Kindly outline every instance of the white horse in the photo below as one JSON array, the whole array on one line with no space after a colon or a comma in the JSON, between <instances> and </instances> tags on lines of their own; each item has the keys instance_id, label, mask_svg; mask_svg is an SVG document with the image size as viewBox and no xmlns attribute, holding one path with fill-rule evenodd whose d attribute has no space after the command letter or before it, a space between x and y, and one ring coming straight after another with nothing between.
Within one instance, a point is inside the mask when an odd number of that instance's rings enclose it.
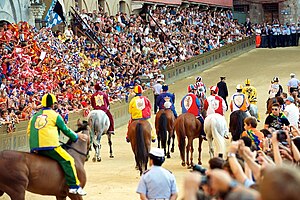
<instances>
[{"instance_id":1,"label":"white horse","mask_svg":"<svg viewBox=\"0 0 300 200\"><path fill-rule=\"evenodd\" d=\"M257 119L259 119L258 112L258 110L257 105L253 104L250 104L249 111L250 115L256 118Z\"/></svg>"},{"instance_id":2,"label":"white horse","mask_svg":"<svg viewBox=\"0 0 300 200\"><path fill-rule=\"evenodd\" d=\"M210 157L218 156L220 154L224 155L226 150L226 146L224 138L228 138L228 132L227 123L224 116L221 115L217 113L212 113L214 114L210 114L205 118L204 123L204 130L206 134L208 140ZM212 145L213 140L216 147L216 153L214 153L213 143Z\"/></svg>"},{"instance_id":3,"label":"white horse","mask_svg":"<svg viewBox=\"0 0 300 200\"><path fill-rule=\"evenodd\" d=\"M111 133L107 133L109 132L107 131L110 125L110 122L108 117L104 111L100 110L92 110L88 115L87 117L89 125L91 129L92 134L90 135L94 135L93 142L93 146L95 150L95 154L93 158L94 163L97 160L99 162L101 161L100 152L101 145L100 143L101 137L103 134L107 134L108 136L108 143L110 147L110 158L113 158L112 150Z\"/></svg>"}]
</instances>

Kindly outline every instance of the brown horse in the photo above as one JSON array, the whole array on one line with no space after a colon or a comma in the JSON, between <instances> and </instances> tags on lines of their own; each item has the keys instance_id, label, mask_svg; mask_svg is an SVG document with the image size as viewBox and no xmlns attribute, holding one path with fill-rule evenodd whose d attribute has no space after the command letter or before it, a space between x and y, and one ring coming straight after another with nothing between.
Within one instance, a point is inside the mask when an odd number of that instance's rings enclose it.
<instances>
[{"instance_id":1,"label":"brown horse","mask_svg":"<svg viewBox=\"0 0 300 200\"><path fill-rule=\"evenodd\" d=\"M56 196L56 200L65 200L67 196L73 200L80 200L83 198L78 195L69 194L65 179L65 175L58 162L49 158L31 153L12 151L7 150L0 152L0 196L6 193L14 200L25 200L25 192L26 190L36 194ZM83 141L79 140L75 143L69 144L67 152L74 157L78 178L83 188L86 183L86 174L84 169L84 165L89 145L90 139L87 141ZM85 122L82 132L89 136L89 131L87 127L87 122Z\"/></svg>"},{"instance_id":2,"label":"brown horse","mask_svg":"<svg viewBox=\"0 0 300 200\"><path fill-rule=\"evenodd\" d=\"M267 104L267 110L266 114L268 114L272 113L272 105L275 103L279 103L281 106L284 105L284 101L282 97L278 96L276 97L275 97L268 99Z\"/></svg>"},{"instance_id":3,"label":"brown horse","mask_svg":"<svg viewBox=\"0 0 300 200\"><path fill-rule=\"evenodd\" d=\"M231 132L233 142L234 141L236 141L240 139L240 136L245 129L244 128L244 119L249 116L246 113L246 112L240 110L236 110L238 111L235 111L230 114L229 131L230 132Z\"/></svg>"},{"instance_id":4,"label":"brown horse","mask_svg":"<svg viewBox=\"0 0 300 200\"><path fill-rule=\"evenodd\" d=\"M189 167L193 166L193 141L195 138L199 138L199 146L198 151L199 153L198 164L202 164L201 161L201 152L202 138L200 135L201 129L203 129L203 124L200 123L200 122L193 114L189 113L184 113L179 116L175 121L175 129L177 136L181 159L182 159L182 166L184 166L187 164L188 168ZM191 154L190 161L189 163L189 153ZM186 143L186 136L188 140L187 146ZM185 149L186 151L186 161L185 158Z\"/></svg>"},{"instance_id":5,"label":"brown horse","mask_svg":"<svg viewBox=\"0 0 300 200\"><path fill-rule=\"evenodd\" d=\"M150 123L146 120L135 120L129 125L128 132L128 137L130 141L133 152L135 156L136 166L136 168L140 171L140 175L142 175L143 171L147 169L148 158L148 154L150 150L151 146L151 134L152 128Z\"/></svg>"},{"instance_id":6,"label":"brown horse","mask_svg":"<svg viewBox=\"0 0 300 200\"><path fill-rule=\"evenodd\" d=\"M162 109L156 114L155 121L155 125L158 142L158 148L160 148L160 144L164 150L165 154L166 156L167 154L167 158L170 158L170 151L171 137L173 140L171 150L172 154L174 151L174 142L175 138L174 131L174 124L175 118L172 110L168 109ZM168 145L168 150L166 153L166 142ZM169 134L167 134L167 130L168 132ZM168 135L168 139L167 136Z\"/></svg>"}]
</instances>

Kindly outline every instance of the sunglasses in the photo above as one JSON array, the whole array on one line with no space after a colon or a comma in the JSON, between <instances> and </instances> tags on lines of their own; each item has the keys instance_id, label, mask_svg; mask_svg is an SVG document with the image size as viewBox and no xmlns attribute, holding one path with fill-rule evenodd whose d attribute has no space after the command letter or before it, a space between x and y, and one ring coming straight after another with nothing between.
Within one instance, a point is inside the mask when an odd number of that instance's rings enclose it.
<instances>
[{"instance_id":1,"label":"sunglasses","mask_svg":"<svg viewBox=\"0 0 300 200\"><path fill-rule=\"evenodd\" d=\"M276 108L272 108L272 110L278 111L280 109Z\"/></svg>"}]
</instances>

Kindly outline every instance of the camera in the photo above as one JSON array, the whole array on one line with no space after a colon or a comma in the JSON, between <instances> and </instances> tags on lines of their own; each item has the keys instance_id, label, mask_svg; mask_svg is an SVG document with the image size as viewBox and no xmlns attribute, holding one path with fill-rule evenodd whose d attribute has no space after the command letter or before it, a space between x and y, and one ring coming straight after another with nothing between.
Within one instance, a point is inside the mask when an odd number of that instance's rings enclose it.
<instances>
[{"instance_id":1,"label":"camera","mask_svg":"<svg viewBox=\"0 0 300 200\"><path fill-rule=\"evenodd\" d=\"M285 131L280 130L278 131L277 132L277 138L278 142L282 143L283 145L287 145L287 136Z\"/></svg>"}]
</instances>

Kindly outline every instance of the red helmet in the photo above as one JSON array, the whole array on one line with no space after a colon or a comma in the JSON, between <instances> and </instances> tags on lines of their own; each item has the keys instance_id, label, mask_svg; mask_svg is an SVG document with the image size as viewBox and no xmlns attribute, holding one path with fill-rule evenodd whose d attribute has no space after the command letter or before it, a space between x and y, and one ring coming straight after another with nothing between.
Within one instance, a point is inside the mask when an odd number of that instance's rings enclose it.
<instances>
[{"instance_id":1,"label":"red helmet","mask_svg":"<svg viewBox=\"0 0 300 200\"><path fill-rule=\"evenodd\" d=\"M190 92L193 90L195 90L195 88L193 84L190 84L187 89L189 93Z\"/></svg>"},{"instance_id":2,"label":"red helmet","mask_svg":"<svg viewBox=\"0 0 300 200\"><path fill-rule=\"evenodd\" d=\"M142 86L138 85L134 87L134 91L136 94L140 94L144 91L143 90Z\"/></svg>"},{"instance_id":3,"label":"red helmet","mask_svg":"<svg viewBox=\"0 0 300 200\"><path fill-rule=\"evenodd\" d=\"M210 89L210 91L213 91L216 95L218 92L219 88L216 86L211 86Z\"/></svg>"},{"instance_id":4,"label":"red helmet","mask_svg":"<svg viewBox=\"0 0 300 200\"><path fill-rule=\"evenodd\" d=\"M95 88L95 90L101 90L101 87L99 83L98 83L94 86Z\"/></svg>"}]
</instances>

